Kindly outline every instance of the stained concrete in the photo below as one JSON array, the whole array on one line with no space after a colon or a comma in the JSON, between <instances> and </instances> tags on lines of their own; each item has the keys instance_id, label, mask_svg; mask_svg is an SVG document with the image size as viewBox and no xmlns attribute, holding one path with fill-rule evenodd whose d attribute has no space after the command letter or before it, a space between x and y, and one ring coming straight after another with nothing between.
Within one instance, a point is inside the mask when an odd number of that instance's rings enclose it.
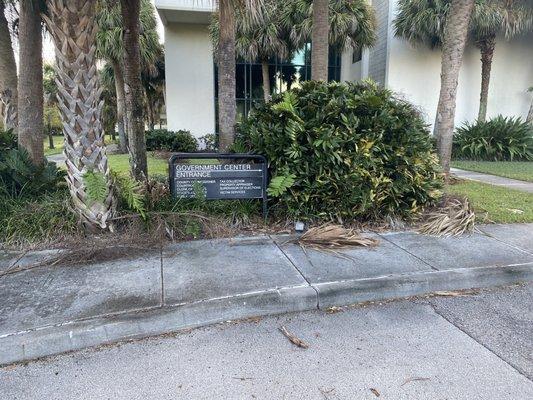
<instances>
[{"instance_id":1,"label":"stained concrete","mask_svg":"<svg viewBox=\"0 0 533 400\"><path fill-rule=\"evenodd\" d=\"M161 302L161 257L158 253L126 261L114 261L96 264L34 268L0 277L0 289L2 300L0 304L0 335L51 325L118 312L125 312L143 308L159 306Z\"/></svg>"},{"instance_id":2,"label":"stained concrete","mask_svg":"<svg viewBox=\"0 0 533 400\"><path fill-rule=\"evenodd\" d=\"M80 352L29 364L0 369L0 399L7 400L75 399L79 400L212 399L309 399L313 400L362 399L384 399L407 400L447 399L460 400L485 399L512 400L533 398L533 384L506 360L515 353L505 351L495 354L487 345L491 337L498 340L499 330L484 329L494 320L485 312L495 310L501 317L513 303L521 307L522 311L512 312L508 321L525 319L531 324L531 315L523 310L529 298L508 291L502 295L480 299L465 297L441 299L444 304L436 313L431 305L423 301L402 302L353 308L332 314L317 311L266 318L255 322L223 324L170 336ZM438 314L445 308L462 319L472 321L469 333ZM277 329L285 325L289 331L309 344L309 349L296 348ZM500 340L516 341L525 331L508 329ZM508 297L509 301L499 302L502 296ZM482 303L492 303L488 309Z\"/></svg>"},{"instance_id":3,"label":"stained concrete","mask_svg":"<svg viewBox=\"0 0 533 400\"><path fill-rule=\"evenodd\" d=\"M376 247L358 247L342 251L337 253L305 249L298 245L289 243L284 244L283 238L278 239L281 248L311 284L326 282L358 279L418 272L434 270L428 264L414 257L388 241L382 240L377 234L367 233L363 236L380 240Z\"/></svg>"},{"instance_id":4,"label":"stained concrete","mask_svg":"<svg viewBox=\"0 0 533 400\"><path fill-rule=\"evenodd\" d=\"M482 232L510 245L516 246L528 252L533 253L533 223L526 223L522 224L504 224L482 225L478 227Z\"/></svg>"},{"instance_id":5,"label":"stained concrete","mask_svg":"<svg viewBox=\"0 0 533 400\"><path fill-rule=\"evenodd\" d=\"M0 365L131 338L137 338L235 319L351 304L363 301L395 298L437 291L491 286L533 280L533 255L483 235L450 239L421 236L411 233L381 234L381 243L374 249L350 249L342 256L309 250L305 253L294 245L278 245L269 237L265 236L181 243L165 248L163 252L149 253L136 258L82 265L35 266L34 262L44 255L32 252L20 259L20 266L29 269L0 274L0 349Z\"/></svg>"},{"instance_id":6,"label":"stained concrete","mask_svg":"<svg viewBox=\"0 0 533 400\"><path fill-rule=\"evenodd\" d=\"M164 288L164 304L171 305L194 302L208 299L287 287L306 285L305 280L269 237L257 237L251 238L196 241L178 244L165 249L163 264Z\"/></svg>"},{"instance_id":7,"label":"stained concrete","mask_svg":"<svg viewBox=\"0 0 533 400\"><path fill-rule=\"evenodd\" d=\"M436 268L440 270L462 268L469 268L493 266L500 266L533 262L533 255L513 248L494 239L481 234L475 234L458 237L435 237L409 232L383 234L382 237Z\"/></svg>"}]
</instances>

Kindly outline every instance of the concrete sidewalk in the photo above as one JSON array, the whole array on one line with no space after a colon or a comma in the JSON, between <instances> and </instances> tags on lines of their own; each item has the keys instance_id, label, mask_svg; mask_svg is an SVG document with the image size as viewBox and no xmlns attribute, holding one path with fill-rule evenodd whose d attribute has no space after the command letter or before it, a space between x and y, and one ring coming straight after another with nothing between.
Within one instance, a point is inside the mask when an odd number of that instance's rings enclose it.
<instances>
[{"instance_id":1,"label":"concrete sidewalk","mask_svg":"<svg viewBox=\"0 0 533 400\"><path fill-rule=\"evenodd\" d=\"M343 256L303 249L295 244L287 243L287 236L265 236L180 243L148 252L141 257L86 265L30 267L46 258L55 257L53 252L22 254L3 254L0 258L0 365L122 340L148 336L235 319L345 305L364 301L404 297L438 291L483 287L533 280L533 224L489 225L481 227L482 233L456 238L439 238L419 235L411 232L368 234L379 239L379 245L374 249L358 248L343 252Z\"/></svg>"},{"instance_id":2,"label":"concrete sidewalk","mask_svg":"<svg viewBox=\"0 0 533 400\"><path fill-rule=\"evenodd\" d=\"M515 190L517 190L529 193L533 193L533 183L519 180L502 177L478 172L463 170L455 168L451 168L450 172L458 177L458 178L476 181Z\"/></svg>"}]
</instances>

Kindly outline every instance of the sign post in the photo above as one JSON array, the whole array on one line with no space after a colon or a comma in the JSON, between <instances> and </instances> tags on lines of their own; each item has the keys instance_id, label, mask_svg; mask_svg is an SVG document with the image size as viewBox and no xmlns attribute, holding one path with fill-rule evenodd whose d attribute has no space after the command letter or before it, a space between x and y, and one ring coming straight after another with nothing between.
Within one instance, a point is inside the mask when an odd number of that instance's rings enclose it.
<instances>
[{"instance_id":1,"label":"sign post","mask_svg":"<svg viewBox=\"0 0 533 400\"><path fill-rule=\"evenodd\" d=\"M224 199L262 199L263 207L263 215L266 219L267 211L267 161L265 157L260 155L246 154L193 153L177 153L169 159L169 182L171 194L174 198L194 198L197 194L197 187L201 188L207 200ZM232 160L232 163L217 163L201 162L201 160ZM200 160L193 163L180 163L181 160Z\"/></svg>"}]
</instances>

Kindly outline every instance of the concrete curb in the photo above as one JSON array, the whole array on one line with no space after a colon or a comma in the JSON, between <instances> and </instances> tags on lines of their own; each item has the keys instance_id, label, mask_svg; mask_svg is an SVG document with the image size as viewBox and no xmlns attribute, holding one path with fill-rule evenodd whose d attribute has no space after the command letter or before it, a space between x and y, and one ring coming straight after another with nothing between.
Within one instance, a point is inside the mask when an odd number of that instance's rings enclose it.
<instances>
[{"instance_id":1,"label":"concrete curb","mask_svg":"<svg viewBox=\"0 0 533 400\"><path fill-rule=\"evenodd\" d=\"M68 352L94 346L157 335L233 320L237 320L252 317L311 310L317 308L317 293L311 286L296 286L213 299L175 306L166 306L133 312L111 315L30 330L0 337L0 366Z\"/></svg>"},{"instance_id":2,"label":"concrete curb","mask_svg":"<svg viewBox=\"0 0 533 400\"><path fill-rule=\"evenodd\" d=\"M501 267L460 268L456 269L427 272L422 272L373 278L321 283L313 285L318 292L319 308L348 305L366 301L385 300L427 294L431 292L482 288L524 282L533 280L533 262L528 264L512 265Z\"/></svg>"},{"instance_id":3,"label":"concrete curb","mask_svg":"<svg viewBox=\"0 0 533 400\"><path fill-rule=\"evenodd\" d=\"M166 306L127 313L104 316L26 331L0 337L0 365L26 361L95 346L168 333L231 320L238 320L252 317L328 308L332 306L341 306L367 301L392 299L425 294L438 291L488 287L529 281L533 281L533 263L528 263L498 267L461 268L449 270L426 272L314 284L247 293L242 295L224 297L175 306Z\"/></svg>"}]
</instances>

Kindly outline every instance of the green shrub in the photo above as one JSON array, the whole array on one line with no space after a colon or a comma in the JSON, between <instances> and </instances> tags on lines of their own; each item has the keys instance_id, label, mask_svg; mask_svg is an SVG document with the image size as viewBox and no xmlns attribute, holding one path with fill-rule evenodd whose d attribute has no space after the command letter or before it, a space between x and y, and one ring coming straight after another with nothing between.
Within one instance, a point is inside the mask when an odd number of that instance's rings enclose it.
<instances>
[{"instance_id":1,"label":"green shrub","mask_svg":"<svg viewBox=\"0 0 533 400\"><path fill-rule=\"evenodd\" d=\"M276 96L267 104L259 105L239 127L238 144L267 157L272 178L269 193L277 198L279 207L291 217L328 219L381 218L388 215L409 216L439 199L441 182L437 158L432 150L428 129L416 109L408 102L398 99L389 91L371 82L340 84L309 81L298 88Z\"/></svg>"},{"instance_id":2,"label":"green shrub","mask_svg":"<svg viewBox=\"0 0 533 400\"><path fill-rule=\"evenodd\" d=\"M0 196L9 196L13 197L28 196L39 196L41 193L56 190L58 183L63 182L64 172L58 169L55 163L47 162L42 166L36 166L32 163L28 153L23 149L17 149L17 143L16 136L9 132L0 132Z\"/></svg>"},{"instance_id":3,"label":"green shrub","mask_svg":"<svg viewBox=\"0 0 533 400\"><path fill-rule=\"evenodd\" d=\"M146 142L147 150L151 151L156 150L160 150L176 152L196 152L198 149L198 141L193 137L189 131L182 130L175 132L164 129L157 129L146 132Z\"/></svg>"},{"instance_id":4,"label":"green shrub","mask_svg":"<svg viewBox=\"0 0 533 400\"><path fill-rule=\"evenodd\" d=\"M494 161L524 161L533 160L533 127L519 118L508 118L501 116L495 118L485 122L478 121L473 124L465 123L462 127L458 128L454 136L454 145L453 152L454 158L459 159Z\"/></svg>"}]
</instances>

